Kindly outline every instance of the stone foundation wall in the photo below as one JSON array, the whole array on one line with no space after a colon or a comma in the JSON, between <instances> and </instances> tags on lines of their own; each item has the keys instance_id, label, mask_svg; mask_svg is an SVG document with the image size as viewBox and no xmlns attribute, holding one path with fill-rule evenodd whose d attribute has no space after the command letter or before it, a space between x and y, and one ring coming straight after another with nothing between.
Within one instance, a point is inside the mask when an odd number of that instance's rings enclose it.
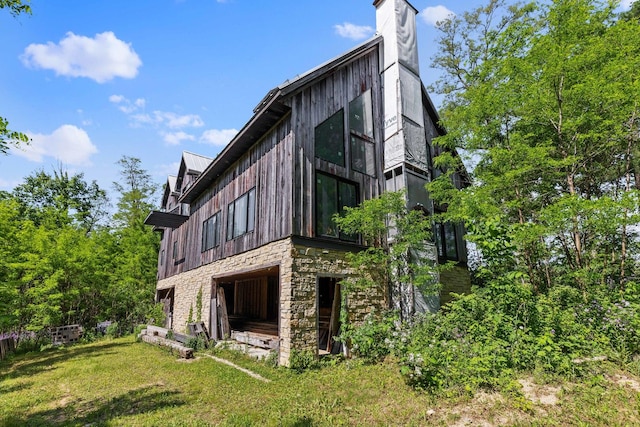
<instances>
[{"instance_id":1,"label":"stone foundation wall","mask_svg":"<svg viewBox=\"0 0 640 427\"><path fill-rule=\"evenodd\" d=\"M293 244L292 240L287 238L235 256L220 260L160 281L157 285L157 289L175 288L173 320L173 329L180 333L185 331L189 312L192 306L194 320L198 318L196 307L197 293L202 289L202 309L201 318L208 327L210 320L211 278L232 275L240 271L257 270L268 266L279 265L280 308L280 343L279 364L288 366L292 349L317 352L318 346L317 319L317 277L347 277L350 273L343 251L314 248ZM350 320L357 323L374 308L379 309L387 306L385 289L378 289L346 295Z\"/></svg>"},{"instance_id":2,"label":"stone foundation wall","mask_svg":"<svg viewBox=\"0 0 640 427\"><path fill-rule=\"evenodd\" d=\"M451 269L440 272L440 281L442 285L440 301L441 307L453 299L450 294L451 292L458 293L468 293L471 289L471 280L469 272L465 267L455 266Z\"/></svg>"},{"instance_id":3,"label":"stone foundation wall","mask_svg":"<svg viewBox=\"0 0 640 427\"><path fill-rule=\"evenodd\" d=\"M202 309L201 318L209 328L210 323L211 277L219 277L233 274L234 272L250 270L279 264L281 285L286 280L290 281L291 273L291 244L289 240L284 239L238 255L220 260L180 274L161 280L157 284L157 289L175 288L175 294L172 329L181 333L185 332L189 311L192 306L194 320L198 318L196 307L197 294L202 288Z\"/></svg>"},{"instance_id":4,"label":"stone foundation wall","mask_svg":"<svg viewBox=\"0 0 640 427\"><path fill-rule=\"evenodd\" d=\"M292 252L294 255L292 273L292 280L289 287L283 283L283 298L287 299L287 310L288 316L282 316L282 322L289 318L291 335L289 340L283 340L281 347L281 359L287 358L292 349L317 353L318 347L317 318L317 297L318 277L334 277L341 278L346 277L352 273L345 259L345 252L341 251L295 246ZM347 307L350 321L356 323L363 320L364 316L375 308L379 310L387 306L385 288L354 292L349 294L342 293L342 298L347 298Z\"/></svg>"}]
</instances>

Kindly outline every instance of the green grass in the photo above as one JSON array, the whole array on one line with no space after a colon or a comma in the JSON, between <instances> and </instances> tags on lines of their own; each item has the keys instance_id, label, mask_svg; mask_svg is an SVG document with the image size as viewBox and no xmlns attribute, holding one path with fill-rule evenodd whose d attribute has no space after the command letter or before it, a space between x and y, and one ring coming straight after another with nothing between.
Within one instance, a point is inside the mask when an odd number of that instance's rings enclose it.
<instances>
[{"instance_id":1,"label":"green grass","mask_svg":"<svg viewBox=\"0 0 640 427\"><path fill-rule=\"evenodd\" d=\"M640 393L628 383L617 384L603 376L596 376L580 384L555 385L559 399L553 406L530 401L517 390L511 393L479 393L475 396L437 397L413 390L405 385L394 363L368 366L347 362L300 374L284 369L276 369L225 351L222 356L271 380L268 384L255 379L235 369L205 357L190 362L180 361L164 349L136 342L130 337L15 356L0 363L0 426L20 426L63 425L67 426L106 425L192 426L207 425L246 426L252 425L295 426L326 425L463 425L471 421L475 425L640 425ZM624 372L626 380L638 381L638 377Z\"/></svg>"}]
</instances>

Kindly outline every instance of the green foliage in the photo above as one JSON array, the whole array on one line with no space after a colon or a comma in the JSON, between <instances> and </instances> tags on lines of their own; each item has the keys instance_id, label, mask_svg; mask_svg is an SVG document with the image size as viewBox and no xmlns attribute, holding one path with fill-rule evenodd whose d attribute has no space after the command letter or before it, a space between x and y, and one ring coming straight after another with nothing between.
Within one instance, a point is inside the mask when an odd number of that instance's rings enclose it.
<instances>
[{"instance_id":1,"label":"green foliage","mask_svg":"<svg viewBox=\"0 0 640 427\"><path fill-rule=\"evenodd\" d=\"M203 337L199 336L197 337L189 337L186 342L184 346L191 348L195 351L199 351L203 350L207 347L207 343L205 339Z\"/></svg>"},{"instance_id":2,"label":"green foliage","mask_svg":"<svg viewBox=\"0 0 640 427\"><path fill-rule=\"evenodd\" d=\"M479 273L484 281L511 271L521 272L538 293L558 285L574 286L587 295L588 288L614 284L619 291L637 271L638 236L632 225L639 222L638 191L640 184L640 119L637 98L640 87L631 70L640 67L640 27L636 22L616 19L612 3L592 0L565 0L508 5L503 0L491 0L488 5L455 17L441 25L440 47L433 63L445 72L435 86L436 91L446 96L441 115L449 134L436 140L437 144L450 148L461 147L474 158L473 185L459 192L453 187L447 173L428 186L432 197L449 208L445 218L464 222L468 231L467 238L476 244L480 254ZM436 158L436 163L451 167L460 166L457 158L447 155Z\"/></svg>"},{"instance_id":3,"label":"green foliage","mask_svg":"<svg viewBox=\"0 0 640 427\"><path fill-rule=\"evenodd\" d=\"M121 336L121 330L119 325L118 322L112 322L106 329L106 336L110 337L111 338L116 338L120 336Z\"/></svg>"},{"instance_id":4,"label":"green foliage","mask_svg":"<svg viewBox=\"0 0 640 427\"><path fill-rule=\"evenodd\" d=\"M189 323L193 323L193 304L191 304L190 307L187 320L187 326Z\"/></svg>"},{"instance_id":5,"label":"green foliage","mask_svg":"<svg viewBox=\"0 0 640 427\"><path fill-rule=\"evenodd\" d=\"M362 323L356 326L348 325L342 328L339 341L350 343L350 349L353 355L370 363L379 362L383 360L389 355L397 352L399 344L403 344L402 339L406 339L400 326L400 318L399 313L392 311L381 313L373 311L367 315Z\"/></svg>"},{"instance_id":6,"label":"green foliage","mask_svg":"<svg viewBox=\"0 0 640 427\"><path fill-rule=\"evenodd\" d=\"M145 324L151 324L155 326L163 327L165 325L166 315L164 311L164 305L161 303L156 303L150 305L145 317Z\"/></svg>"},{"instance_id":7,"label":"green foliage","mask_svg":"<svg viewBox=\"0 0 640 427\"><path fill-rule=\"evenodd\" d=\"M152 320L161 324L165 321L162 308L153 302L155 290L158 236L141 223L120 222L117 226L109 226L104 219L107 200L105 191L99 188L95 182L87 183L81 174L71 175L62 169L50 174L40 170L30 176L10 194L0 194L0 331L41 331L50 327L68 324L82 324L88 331L105 318L117 320L122 333L131 332L136 324ZM130 217L139 218L148 206L142 198L136 206L140 211Z\"/></svg>"},{"instance_id":8,"label":"green foliage","mask_svg":"<svg viewBox=\"0 0 640 427\"><path fill-rule=\"evenodd\" d=\"M8 8L9 13L15 17L23 13L27 14L31 14L32 12L31 8L29 4L29 0L24 1L22 0L0 0L0 9Z\"/></svg>"},{"instance_id":9,"label":"green foliage","mask_svg":"<svg viewBox=\"0 0 640 427\"><path fill-rule=\"evenodd\" d=\"M536 294L530 285L518 283L516 276L491 283L467 295L460 295L441 312L424 317L407 329L406 344L394 346L402 350L396 353L400 360L403 374L412 385L429 390L458 389L473 391L480 387L502 388L509 384L514 373L532 371L574 379L588 372L589 365L579 361L604 355L613 360L631 361L633 355L640 354L637 331L639 305L623 299L612 301L605 296L594 296L585 304L581 292L570 286L557 286L547 294Z\"/></svg>"},{"instance_id":10,"label":"green foliage","mask_svg":"<svg viewBox=\"0 0 640 427\"><path fill-rule=\"evenodd\" d=\"M289 365L290 369L298 373L301 373L308 370L317 369L320 367L320 364L317 357L313 351L307 350L302 350L292 349L290 354Z\"/></svg>"},{"instance_id":11,"label":"green foliage","mask_svg":"<svg viewBox=\"0 0 640 427\"><path fill-rule=\"evenodd\" d=\"M196 312L197 316L196 321L198 322L202 321L202 309L203 305L202 296L202 287L201 285L196 296Z\"/></svg>"},{"instance_id":12,"label":"green foliage","mask_svg":"<svg viewBox=\"0 0 640 427\"><path fill-rule=\"evenodd\" d=\"M346 207L343 216L335 215L334 220L342 232L355 235L360 234L368 248L359 252L347 253L347 259L351 267L358 273L341 281L347 292L372 288L379 289L384 295L390 283L412 283L427 295L436 293L439 289L435 279L435 268L424 255L428 250L427 244L431 237L432 220L419 210L408 210L404 192L385 192L380 197L364 201L360 206L353 208ZM387 236L391 228L393 236L393 244L387 244Z\"/></svg>"}]
</instances>

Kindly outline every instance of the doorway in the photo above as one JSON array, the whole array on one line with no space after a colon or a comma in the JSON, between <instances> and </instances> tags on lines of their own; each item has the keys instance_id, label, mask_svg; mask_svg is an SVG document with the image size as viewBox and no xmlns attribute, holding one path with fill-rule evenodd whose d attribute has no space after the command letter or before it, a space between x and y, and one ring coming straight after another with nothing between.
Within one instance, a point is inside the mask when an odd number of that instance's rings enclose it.
<instances>
[{"instance_id":1,"label":"doorway","mask_svg":"<svg viewBox=\"0 0 640 427\"><path fill-rule=\"evenodd\" d=\"M340 326L341 294L340 278L332 277L318 277L317 282L317 300L318 348L319 354L338 354L341 350L341 344L334 339L339 334Z\"/></svg>"}]
</instances>

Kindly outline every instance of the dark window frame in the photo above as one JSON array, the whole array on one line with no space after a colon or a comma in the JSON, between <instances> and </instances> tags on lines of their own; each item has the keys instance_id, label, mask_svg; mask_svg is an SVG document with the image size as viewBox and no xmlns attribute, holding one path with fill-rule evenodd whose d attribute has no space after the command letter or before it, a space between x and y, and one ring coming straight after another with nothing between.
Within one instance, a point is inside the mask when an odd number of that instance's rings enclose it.
<instances>
[{"instance_id":1,"label":"dark window frame","mask_svg":"<svg viewBox=\"0 0 640 427\"><path fill-rule=\"evenodd\" d=\"M204 252L214 248L220 245L221 211L218 211L205 220L202 224L202 239L201 252Z\"/></svg>"},{"instance_id":2,"label":"dark window frame","mask_svg":"<svg viewBox=\"0 0 640 427\"><path fill-rule=\"evenodd\" d=\"M331 213L331 217L336 213L341 213L346 206L353 207L357 206L360 202L360 195L358 183L344 179L338 176L330 174L317 170L315 177L315 197L314 206L315 214L314 229L316 237L322 238L333 239L354 243L358 243L359 236L348 235L340 231L334 223L335 231L332 233L320 233L324 221L321 222L320 205L326 209L327 205L320 200L319 177L323 177L327 179L331 179L335 181L335 207L338 209ZM353 194L353 205L343 204L340 206L340 200L349 195L343 195L342 192L345 186L351 187Z\"/></svg>"},{"instance_id":3,"label":"dark window frame","mask_svg":"<svg viewBox=\"0 0 640 427\"><path fill-rule=\"evenodd\" d=\"M440 222L434 224L434 240L437 250L439 260L460 261L460 250L458 240L458 231L455 223L449 222ZM453 242L453 247L447 243L449 242Z\"/></svg>"},{"instance_id":4,"label":"dark window frame","mask_svg":"<svg viewBox=\"0 0 640 427\"><path fill-rule=\"evenodd\" d=\"M371 176L376 176L376 156L375 133L375 126L373 122L373 103L371 93L371 89L366 90L349 102L349 109L348 120L350 149L351 169L358 172ZM359 110L360 116L365 117L359 122L355 121L353 117L360 117L354 114L354 110L356 110L356 105L360 105L363 107ZM357 164L362 158L364 161L362 165ZM356 155L359 151L363 151L364 155ZM369 122L369 128L367 128L367 122ZM363 126L359 126L362 122ZM366 161L370 158L371 161Z\"/></svg>"},{"instance_id":5,"label":"dark window frame","mask_svg":"<svg viewBox=\"0 0 640 427\"><path fill-rule=\"evenodd\" d=\"M344 123L345 117L344 108L341 108L315 127L314 132L314 145L315 157L346 168L346 157ZM334 124L338 127L337 130L333 131ZM335 150L339 144L340 150Z\"/></svg>"},{"instance_id":6,"label":"dark window frame","mask_svg":"<svg viewBox=\"0 0 640 427\"><path fill-rule=\"evenodd\" d=\"M256 187L254 187L227 205L227 217L226 240L229 241L247 234L255 230L256 217L255 219L257 202L256 197ZM244 224L237 224L236 220L242 218L239 213L242 211L236 208L242 208L242 203L245 203L246 199L246 203L244 207ZM242 227L238 227L238 225L242 225Z\"/></svg>"},{"instance_id":7,"label":"dark window frame","mask_svg":"<svg viewBox=\"0 0 640 427\"><path fill-rule=\"evenodd\" d=\"M172 259L176 259L178 256L178 240L176 240L173 242Z\"/></svg>"}]
</instances>

